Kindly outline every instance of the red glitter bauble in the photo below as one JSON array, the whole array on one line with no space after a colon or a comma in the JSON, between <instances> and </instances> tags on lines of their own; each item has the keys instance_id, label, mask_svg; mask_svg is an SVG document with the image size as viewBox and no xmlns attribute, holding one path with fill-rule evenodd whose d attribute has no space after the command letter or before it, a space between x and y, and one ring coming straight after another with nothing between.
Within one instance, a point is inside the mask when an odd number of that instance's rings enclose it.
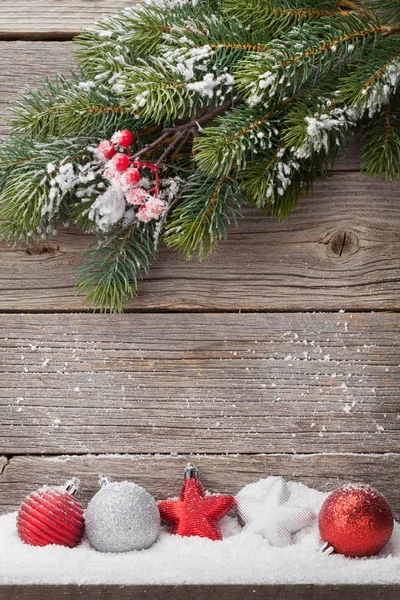
<instances>
[{"instance_id":1,"label":"red glitter bauble","mask_svg":"<svg viewBox=\"0 0 400 600\"><path fill-rule=\"evenodd\" d=\"M346 485L336 490L329 495L322 506L319 516L319 528L322 539L336 552L351 557L364 557L378 554L388 542L392 534L394 523L392 511L384 496L372 487L364 485Z\"/></svg>"},{"instance_id":2,"label":"red glitter bauble","mask_svg":"<svg viewBox=\"0 0 400 600\"><path fill-rule=\"evenodd\" d=\"M116 171L121 172L125 171L128 168L129 164L129 159L127 155L122 153L118 153L113 156L112 161L111 161Z\"/></svg>"},{"instance_id":3,"label":"red glitter bauble","mask_svg":"<svg viewBox=\"0 0 400 600\"><path fill-rule=\"evenodd\" d=\"M171 533L183 536L197 536L221 541L222 535L218 523L231 509L235 504L235 500L232 496L222 495L207 495L199 479L195 468L189 465L186 470L186 477L182 487L179 499L171 499L158 502L161 519L166 523L172 525Z\"/></svg>"},{"instance_id":4,"label":"red glitter bauble","mask_svg":"<svg viewBox=\"0 0 400 600\"><path fill-rule=\"evenodd\" d=\"M76 546L82 539L84 530L84 519L82 506L73 496L78 488L79 481L75 479L60 488L45 487L29 495L22 503L18 512L17 521L17 528L19 536L24 543L34 546L45 546L51 544L55 544L72 548Z\"/></svg>"},{"instance_id":5,"label":"red glitter bauble","mask_svg":"<svg viewBox=\"0 0 400 600\"><path fill-rule=\"evenodd\" d=\"M111 141L103 140L98 146L98 151L107 159L111 159L116 153L115 147L114 146Z\"/></svg>"}]
</instances>

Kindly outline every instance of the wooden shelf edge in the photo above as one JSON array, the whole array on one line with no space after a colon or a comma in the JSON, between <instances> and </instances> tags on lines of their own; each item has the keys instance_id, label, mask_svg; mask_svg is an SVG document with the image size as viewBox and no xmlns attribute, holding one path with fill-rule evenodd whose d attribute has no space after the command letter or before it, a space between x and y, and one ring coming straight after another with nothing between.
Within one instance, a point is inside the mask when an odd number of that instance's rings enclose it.
<instances>
[{"instance_id":1,"label":"wooden shelf edge","mask_svg":"<svg viewBox=\"0 0 400 600\"><path fill-rule=\"evenodd\" d=\"M68 600L82 599L87 600L108 600L112 599L125 600L209 600L217 599L222 600L329 600L360 600L376 600L384 598L386 600L398 600L400 593L400 585L315 585L311 584L291 585L222 585L184 585L180 586L166 585L129 585L125 586L113 585L23 585L19 586L11 585L0 586L0 600L53 600L57 599Z\"/></svg>"}]
</instances>

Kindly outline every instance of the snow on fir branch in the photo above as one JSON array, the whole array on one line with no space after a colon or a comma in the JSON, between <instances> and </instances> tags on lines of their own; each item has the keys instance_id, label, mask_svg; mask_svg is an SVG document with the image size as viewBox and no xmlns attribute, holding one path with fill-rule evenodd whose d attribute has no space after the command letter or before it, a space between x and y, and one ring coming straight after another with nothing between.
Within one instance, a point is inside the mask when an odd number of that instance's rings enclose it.
<instances>
[{"instance_id":1,"label":"snow on fir branch","mask_svg":"<svg viewBox=\"0 0 400 600\"><path fill-rule=\"evenodd\" d=\"M362 165L368 175L393 179L400 173L400 13L397 0L368 0L364 5L345 0L150 0L104 18L76 39L77 72L45 79L40 90L27 90L14 105L13 136L0 142L0 236L9 242L42 240L69 223L97 235L80 270L78 290L86 293L89 305L103 310L120 311L130 299L162 243L191 257L206 257L241 216L243 206L250 203L280 220L286 217L331 165L339 149L345 145L357 126L364 135Z\"/></svg>"}]
</instances>

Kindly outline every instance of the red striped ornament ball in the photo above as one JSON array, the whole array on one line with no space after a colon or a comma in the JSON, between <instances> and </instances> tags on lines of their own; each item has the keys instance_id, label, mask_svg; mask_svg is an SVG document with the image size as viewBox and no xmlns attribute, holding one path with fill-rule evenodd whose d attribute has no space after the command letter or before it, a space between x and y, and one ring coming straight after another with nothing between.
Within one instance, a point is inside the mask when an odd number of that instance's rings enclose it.
<instances>
[{"instance_id":1,"label":"red striped ornament ball","mask_svg":"<svg viewBox=\"0 0 400 600\"><path fill-rule=\"evenodd\" d=\"M74 496L79 486L79 479L73 479L61 487L44 487L30 494L22 503L19 509L17 519L17 530L20 538L24 543L34 546L45 546L51 544L55 544L72 548L76 546L82 539L84 531L84 512L81 505Z\"/></svg>"}]
</instances>

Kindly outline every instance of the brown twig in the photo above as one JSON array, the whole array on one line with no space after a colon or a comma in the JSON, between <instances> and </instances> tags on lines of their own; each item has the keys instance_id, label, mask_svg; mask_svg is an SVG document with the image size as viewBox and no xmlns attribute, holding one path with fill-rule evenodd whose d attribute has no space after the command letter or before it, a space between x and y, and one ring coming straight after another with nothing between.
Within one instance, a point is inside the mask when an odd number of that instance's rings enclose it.
<instances>
[{"instance_id":1,"label":"brown twig","mask_svg":"<svg viewBox=\"0 0 400 600\"><path fill-rule=\"evenodd\" d=\"M165 129L162 135L133 155L132 159L136 160L141 156L150 152L162 144L168 136L173 135L174 139L158 161L157 164L160 163L175 145L176 141L178 141L188 132L211 120L216 116L230 108L242 102L242 98L237 98L233 101L230 99L226 101L219 106L196 118L188 122Z\"/></svg>"},{"instance_id":2,"label":"brown twig","mask_svg":"<svg viewBox=\"0 0 400 600\"><path fill-rule=\"evenodd\" d=\"M345 7L357 12L361 10L362 12L363 8L358 5L350 0L338 0L337 4L340 6L345 6Z\"/></svg>"},{"instance_id":3,"label":"brown twig","mask_svg":"<svg viewBox=\"0 0 400 600\"><path fill-rule=\"evenodd\" d=\"M152 143L148 144L138 152L134 154L132 158L136 160L141 156L149 152L155 148L162 143L163 140L170 135L170 131L166 130L165 130L161 136L154 141Z\"/></svg>"},{"instance_id":4,"label":"brown twig","mask_svg":"<svg viewBox=\"0 0 400 600\"><path fill-rule=\"evenodd\" d=\"M383 34L382 33L382 37L386 38L400 33L400 26L384 26L383 29L385 30Z\"/></svg>"},{"instance_id":5,"label":"brown twig","mask_svg":"<svg viewBox=\"0 0 400 600\"><path fill-rule=\"evenodd\" d=\"M181 139L186 135L186 131L180 131L174 138L162 154L160 158L157 160L156 164L159 165L174 148L179 141Z\"/></svg>"}]
</instances>

